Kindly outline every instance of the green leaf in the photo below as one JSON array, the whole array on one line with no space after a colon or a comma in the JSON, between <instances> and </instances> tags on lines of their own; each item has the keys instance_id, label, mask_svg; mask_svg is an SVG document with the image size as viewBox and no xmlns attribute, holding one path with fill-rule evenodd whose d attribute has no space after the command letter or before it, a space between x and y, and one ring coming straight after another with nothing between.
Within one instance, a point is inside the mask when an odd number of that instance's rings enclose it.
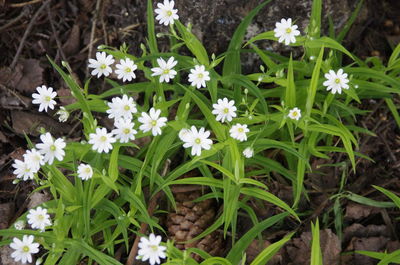
<instances>
[{"instance_id":1,"label":"green leaf","mask_svg":"<svg viewBox=\"0 0 400 265\"><path fill-rule=\"evenodd\" d=\"M306 166L306 164L307 164L305 160L298 159L297 168L297 175L296 180L297 181L293 182L294 188L294 200L293 207L297 207L301 197L301 193L303 192L303 185ZM307 148L306 139L303 139L300 144L299 149L300 154L305 157L309 156Z\"/></svg>"},{"instance_id":2,"label":"green leaf","mask_svg":"<svg viewBox=\"0 0 400 265\"><path fill-rule=\"evenodd\" d=\"M207 67L209 66L209 60L206 49L204 47L194 34L191 33L188 28L185 27L180 21L176 20L175 23L180 34L189 50L193 53L199 62Z\"/></svg>"},{"instance_id":3,"label":"green leaf","mask_svg":"<svg viewBox=\"0 0 400 265\"><path fill-rule=\"evenodd\" d=\"M290 108L294 108L296 105L296 89L294 80L293 67L293 63L292 56L291 54L288 67L287 82L285 93L285 97L284 100L286 105Z\"/></svg>"},{"instance_id":4,"label":"green leaf","mask_svg":"<svg viewBox=\"0 0 400 265\"><path fill-rule=\"evenodd\" d=\"M343 40L347 34L354 22L357 18L363 4L364 0L359 0L357 4L356 8L349 19L348 20L336 38L339 43L342 43Z\"/></svg>"},{"instance_id":5,"label":"green leaf","mask_svg":"<svg viewBox=\"0 0 400 265\"><path fill-rule=\"evenodd\" d=\"M207 105L208 101L209 100L203 96L205 95L203 95L197 91L192 91L180 84L179 84L191 97L193 100L197 105L205 117L206 119L216 136L219 141L223 141L225 138L224 128L221 123L217 122L214 115L212 113L209 106Z\"/></svg>"},{"instance_id":6,"label":"green leaf","mask_svg":"<svg viewBox=\"0 0 400 265\"><path fill-rule=\"evenodd\" d=\"M323 46L321 49L318 57L315 64L311 79L310 84L307 90L306 111L305 117L308 118L310 117L312 109L314 104L316 92L318 88L318 84L322 62L324 50Z\"/></svg>"},{"instance_id":7,"label":"green leaf","mask_svg":"<svg viewBox=\"0 0 400 265\"><path fill-rule=\"evenodd\" d=\"M289 241L294 234L294 232L286 236L282 239L270 245L259 254L253 261L250 265L265 265L281 248L285 243Z\"/></svg>"},{"instance_id":8,"label":"green leaf","mask_svg":"<svg viewBox=\"0 0 400 265\"><path fill-rule=\"evenodd\" d=\"M388 190L385 189L381 187L373 185L373 187L381 192L391 199L396 205L400 210L400 198L393 193Z\"/></svg>"},{"instance_id":9,"label":"green leaf","mask_svg":"<svg viewBox=\"0 0 400 265\"><path fill-rule=\"evenodd\" d=\"M355 202L366 205L381 208L391 208L396 206L394 203L390 202L382 202L373 200L350 192L348 192L343 196L346 198Z\"/></svg>"},{"instance_id":10,"label":"green leaf","mask_svg":"<svg viewBox=\"0 0 400 265\"><path fill-rule=\"evenodd\" d=\"M311 223L312 236L311 255L311 261L310 265L323 265L323 259L321 250L320 245L320 235L319 222L317 218L316 224Z\"/></svg>"},{"instance_id":11,"label":"green leaf","mask_svg":"<svg viewBox=\"0 0 400 265\"><path fill-rule=\"evenodd\" d=\"M380 252L366 251L355 251L355 253L367 256L375 259L382 260L386 258L389 254ZM388 262L390 263L394 263L399 264L400 262L400 254L399 256L391 258L392 259Z\"/></svg>"},{"instance_id":12,"label":"green leaf","mask_svg":"<svg viewBox=\"0 0 400 265\"><path fill-rule=\"evenodd\" d=\"M233 74L241 74L240 51L245 34L247 28L253 19L261 9L272 0L268 0L259 5L250 12L242 21L236 29L229 44L223 66L223 76L227 76Z\"/></svg>"},{"instance_id":13,"label":"green leaf","mask_svg":"<svg viewBox=\"0 0 400 265\"><path fill-rule=\"evenodd\" d=\"M328 37L325 36L317 39L307 39L305 43L305 46L308 48L314 49L315 48L329 48L333 49L338 50L350 57L351 59L356 60L356 58L345 48L339 43L336 41Z\"/></svg>"},{"instance_id":14,"label":"green leaf","mask_svg":"<svg viewBox=\"0 0 400 265\"><path fill-rule=\"evenodd\" d=\"M279 214L271 217L255 225L244 235L237 241L229 252L226 258L233 264L239 264L240 261L244 250L246 250L253 240L257 235L262 233L265 229L272 226L283 219L288 216L288 213L281 213Z\"/></svg>"},{"instance_id":15,"label":"green leaf","mask_svg":"<svg viewBox=\"0 0 400 265\"><path fill-rule=\"evenodd\" d=\"M291 208L284 202L274 195L266 191L256 188L250 187L252 188L241 188L240 192L246 195L264 200L269 202L285 210L298 220L300 220L295 211Z\"/></svg>"},{"instance_id":16,"label":"green leaf","mask_svg":"<svg viewBox=\"0 0 400 265\"><path fill-rule=\"evenodd\" d=\"M152 0L148 0L147 3L147 22L148 40L148 44L149 46L151 54L158 53L157 41L156 38L154 22L153 2Z\"/></svg>"},{"instance_id":17,"label":"green leaf","mask_svg":"<svg viewBox=\"0 0 400 265\"><path fill-rule=\"evenodd\" d=\"M250 80L246 76L238 74L231 74L233 75L225 76L222 78L221 82L226 83L232 83L248 89L250 93L254 95L255 97L259 99L263 108L263 113L268 114L268 105L266 101L264 96L261 93L260 89Z\"/></svg>"},{"instance_id":18,"label":"green leaf","mask_svg":"<svg viewBox=\"0 0 400 265\"><path fill-rule=\"evenodd\" d=\"M219 257L214 257L210 258L206 260L199 264L202 265L217 265L215 264L222 265L232 265L229 261L223 258Z\"/></svg>"}]
</instances>

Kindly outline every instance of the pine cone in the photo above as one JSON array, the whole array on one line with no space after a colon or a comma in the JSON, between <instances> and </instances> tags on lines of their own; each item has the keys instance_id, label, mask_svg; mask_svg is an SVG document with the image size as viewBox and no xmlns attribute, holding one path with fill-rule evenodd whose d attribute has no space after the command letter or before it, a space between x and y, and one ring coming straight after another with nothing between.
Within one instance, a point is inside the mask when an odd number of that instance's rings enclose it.
<instances>
[{"instance_id":1,"label":"pine cone","mask_svg":"<svg viewBox=\"0 0 400 265\"><path fill-rule=\"evenodd\" d=\"M216 218L216 206L214 200L210 199L194 203L192 201L198 198L202 195L200 191L189 191L187 192L175 192L175 198L177 207L175 212L169 213L167 219L167 223L169 238L176 242L176 247L182 250L193 247L201 249L213 256L221 255L224 249L224 242L222 234L220 232L216 231L199 240L189 243L183 243L197 236L215 222ZM201 259L198 255L193 256L198 262Z\"/></svg>"}]
</instances>

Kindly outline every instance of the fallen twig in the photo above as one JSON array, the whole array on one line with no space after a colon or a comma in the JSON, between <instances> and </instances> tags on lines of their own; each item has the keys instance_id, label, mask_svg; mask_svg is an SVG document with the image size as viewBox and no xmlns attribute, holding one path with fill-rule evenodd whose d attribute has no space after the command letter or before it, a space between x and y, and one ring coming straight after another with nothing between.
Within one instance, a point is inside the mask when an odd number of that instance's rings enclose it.
<instances>
[{"instance_id":1,"label":"fallen twig","mask_svg":"<svg viewBox=\"0 0 400 265\"><path fill-rule=\"evenodd\" d=\"M60 41L58 37L58 36L54 23L53 19L51 15L51 10L49 4L47 7L47 13L50 23L53 34L56 41L57 47L61 55L63 61L65 61L67 60L65 55L62 49L62 46Z\"/></svg>"},{"instance_id":2,"label":"fallen twig","mask_svg":"<svg viewBox=\"0 0 400 265\"><path fill-rule=\"evenodd\" d=\"M41 2L44 0L31 0L31 1L19 3L13 3L9 5L10 7L15 8L23 7L29 5Z\"/></svg>"},{"instance_id":3,"label":"fallen twig","mask_svg":"<svg viewBox=\"0 0 400 265\"><path fill-rule=\"evenodd\" d=\"M11 69L13 69L16 65L19 57L24 45L27 38L31 30L39 15L50 2L52 0L46 0L42 5L36 12L32 18L28 26L25 31L23 36L21 40L16 53L10 66Z\"/></svg>"},{"instance_id":4,"label":"fallen twig","mask_svg":"<svg viewBox=\"0 0 400 265\"><path fill-rule=\"evenodd\" d=\"M88 57L88 62L91 57L92 52L93 48L93 42L95 35L95 31L98 17L100 9L101 4L101 0L97 0L96 5L96 7L94 17L93 19L91 31L89 44L90 44L89 48ZM86 76L88 76L89 70L88 66L87 68L86 66Z\"/></svg>"},{"instance_id":5,"label":"fallen twig","mask_svg":"<svg viewBox=\"0 0 400 265\"><path fill-rule=\"evenodd\" d=\"M5 30L10 27L16 23L27 14L27 10L29 9L24 8L20 14L16 17L12 19L6 24L0 27L0 32L4 31Z\"/></svg>"}]
</instances>

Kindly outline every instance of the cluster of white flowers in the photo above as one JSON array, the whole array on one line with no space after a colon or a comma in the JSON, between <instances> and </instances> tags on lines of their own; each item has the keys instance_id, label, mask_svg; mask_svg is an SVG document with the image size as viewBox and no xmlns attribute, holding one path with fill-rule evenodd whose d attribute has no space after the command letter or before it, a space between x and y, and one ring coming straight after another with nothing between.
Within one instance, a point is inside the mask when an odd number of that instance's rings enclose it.
<instances>
[{"instance_id":1,"label":"cluster of white flowers","mask_svg":"<svg viewBox=\"0 0 400 265\"><path fill-rule=\"evenodd\" d=\"M160 246L161 240L161 236L157 236L151 233L149 236L149 238L141 237L138 246L139 247L137 259L139 260L146 261L148 260L151 265L158 264L162 263L161 262L160 258L162 259L166 258L166 247L164 246Z\"/></svg>"},{"instance_id":2,"label":"cluster of white flowers","mask_svg":"<svg viewBox=\"0 0 400 265\"><path fill-rule=\"evenodd\" d=\"M40 170L41 166L47 163L50 165L52 164L55 158L60 161L62 161L65 154L64 149L66 145L63 139L59 138L59 139L54 140L50 133L47 133L40 136L42 143L37 144L32 150L27 150L23 157L23 161L16 159L14 161L13 166L15 170L13 172L16 176L16 178L21 179L25 181L29 179L33 179L34 175Z\"/></svg>"},{"instance_id":3,"label":"cluster of white flowers","mask_svg":"<svg viewBox=\"0 0 400 265\"><path fill-rule=\"evenodd\" d=\"M157 61L158 67L151 68L152 76L159 76L159 83L165 82L167 83L174 79L178 72L174 68L178 63L174 57L170 57L166 62L163 58L158 58ZM111 65L115 62L112 55L108 55L106 58L106 52L96 52L96 59L89 59L89 63L88 68L95 68L91 73L99 78L102 75L108 76L112 71ZM137 66L131 59L125 58L127 59L121 59L119 64L116 65L117 70L115 71L119 79L122 79L123 82L131 80L137 78L134 72L137 68ZM206 81L210 80L209 72L206 70L204 65L195 65L193 69L190 70L189 79L188 79L192 86L199 88L206 87Z\"/></svg>"},{"instance_id":4,"label":"cluster of white flowers","mask_svg":"<svg viewBox=\"0 0 400 265\"><path fill-rule=\"evenodd\" d=\"M16 262L21 261L23 264L32 262L32 254L35 254L39 252L39 243L34 243L34 235L24 235L21 241L18 237L13 237L13 241L10 245L10 247L15 250L11 254L11 256ZM51 225L51 218L46 209L39 207L35 208L37 209L30 209L26 217L28 224L30 224L32 229L37 229L41 231L41 232L45 231L46 227ZM25 228L25 223L23 220L19 220L13 225L17 230L21 230ZM36 264L41 264L37 262Z\"/></svg>"},{"instance_id":5,"label":"cluster of white flowers","mask_svg":"<svg viewBox=\"0 0 400 265\"><path fill-rule=\"evenodd\" d=\"M133 114L137 113L136 103L133 98L123 94L122 98L118 97L112 98L108 105L109 109L106 111L110 119L114 118L114 129L109 133L106 128L96 128L96 132L89 135L89 142L92 146L92 149L100 153L103 152L107 153L113 148L112 144L116 142L117 140L122 143L126 143L135 139L135 136L138 132L134 128L135 124L132 120L133 118ZM151 131L153 136L161 135L161 128L166 126L167 118L165 117L160 117L161 113L161 110L153 108L150 109L149 113L142 112L138 120L141 124L139 128L144 133ZM86 180L86 177L81 178Z\"/></svg>"}]
</instances>

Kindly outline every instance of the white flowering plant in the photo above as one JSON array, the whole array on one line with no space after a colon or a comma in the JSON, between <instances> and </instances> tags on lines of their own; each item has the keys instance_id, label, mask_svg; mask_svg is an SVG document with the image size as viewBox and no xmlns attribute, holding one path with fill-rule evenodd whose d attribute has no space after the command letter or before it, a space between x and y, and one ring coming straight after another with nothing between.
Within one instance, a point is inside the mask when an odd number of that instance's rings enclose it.
<instances>
[{"instance_id":1,"label":"white flowering plant","mask_svg":"<svg viewBox=\"0 0 400 265\"><path fill-rule=\"evenodd\" d=\"M275 28L244 41L245 30L255 16L269 1L257 6L240 24L234 34L227 51L219 56L209 55L200 41L180 20L173 1L164 0L154 12L152 0L148 0L147 18L148 42L141 45L142 55L129 54L125 45L118 49L101 45L95 59L89 59L88 65L94 78L103 78L110 88L100 94L89 94L90 78L81 88L74 78L67 63L60 67L49 58L50 62L69 87L76 102L59 109L61 123L72 117L82 122L82 140L77 142L52 136L49 132L43 132L37 144L29 143L31 149L22 160L15 160L14 167L17 178L25 181L34 180L39 190L46 189L51 193L52 199L19 218L32 226L0 230L4 243L10 243L16 251L13 257L30 261L31 254L38 254L38 243L44 264L123 264L115 257L118 250L129 254L133 244L132 238L141 236L137 259L154 264L198 264L189 253L195 253L211 264L238 264L246 259L242 254L256 236L268 227L289 218L293 223L300 222L306 214L298 211L300 199L308 196L303 182L311 170L310 161L314 158L328 158L331 153L344 153L348 160L344 164L356 171L356 157L366 157L354 150L358 148L358 134L373 134L355 123L356 117L367 113L356 105L369 98L384 98L389 105L393 105L392 94L400 92L400 81L396 77L400 71L400 46L396 47L386 66L377 60L362 61L343 47L341 43L360 7L338 35L321 36L321 0L314 0L308 29L299 29L290 18L278 21ZM142 226L147 223L152 231L165 232L158 218L162 213L150 214L148 210L150 201L162 192L174 208L176 203L171 189L171 185L200 185L207 193L201 199L215 198L221 202L221 210L216 222L192 240L197 240L222 227L223 237L231 237L232 244L226 257L213 257L199 249L178 250L172 241L163 244L160 236L143 234ZM256 44L261 40L270 40L303 49L304 55L298 58L288 57L258 48ZM293 190L293 202L286 202L268 191L267 180L277 175L290 184ZM246 204L249 200L264 201L275 206L280 213L265 220L258 220L254 210ZM33 96L35 104L39 104L39 111L53 109L56 104L54 90L43 86ZM240 58L248 53L257 54L263 63L258 73L242 74ZM170 51L160 53L154 26L155 19L169 28ZM294 233L290 233L260 253L252 264L263 264L289 240ZM253 223L253 228L238 240L236 234L239 213L245 213ZM99 117L111 119L114 125L110 129L100 125ZM184 178L180 177L194 170L199 176ZM343 56L352 62L343 66ZM143 73L143 78L137 82L139 72ZM185 46L191 54L180 51ZM317 222L312 231L319 231Z\"/></svg>"}]
</instances>

